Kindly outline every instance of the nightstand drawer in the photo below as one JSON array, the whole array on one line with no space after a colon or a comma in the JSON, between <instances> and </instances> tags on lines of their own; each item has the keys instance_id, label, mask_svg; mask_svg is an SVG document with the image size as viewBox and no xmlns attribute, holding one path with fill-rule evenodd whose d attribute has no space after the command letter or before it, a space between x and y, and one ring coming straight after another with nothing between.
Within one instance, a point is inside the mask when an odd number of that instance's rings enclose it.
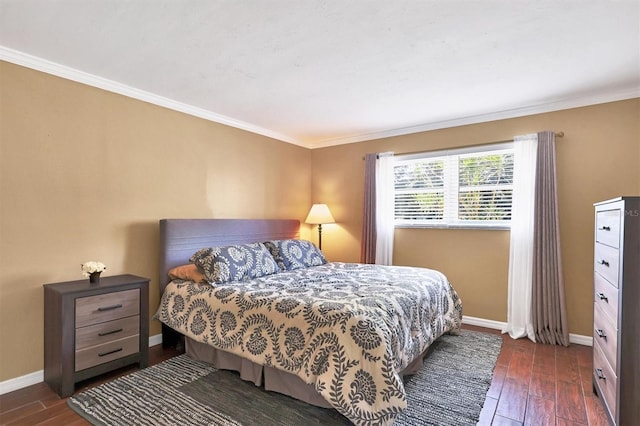
<instances>
[{"instance_id":1,"label":"nightstand drawer","mask_svg":"<svg viewBox=\"0 0 640 426\"><path fill-rule=\"evenodd\" d=\"M115 340L123 339L123 338L139 334L140 326L140 319L138 315L129 317L76 329L75 349L78 350Z\"/></svg>"},{"instance_id":2,"label":"nightstand drawer","mask_svg":"<svg viewBox=\"0 0 640 426\"><path fill-rule=\"evenodd\" d=\"M613 326L617 331L618 327L618 288L615 287L603 278L599 273L594 273L594 299L595 305L600 308L611 322Z\"/></svg>"},{"instance_id":3,"label":"nightstand drawer","mask_svg":"<svg viewBox=\"0 0 640 426\"><path fill-rule=\"evenodd\" d=\"M132 289L134 290L120 291L87 297L77 298L75 302L76 312L76 328L131 316L138 315L140 307L140 289Z\"/></svg>"},{"instance_id":4,"label":"nightstand drawer","mask_svg":"<svg viewBox=\"0 0 640 426\"><path fill-rule=\"evenodd\" d=\"M613 418L615 418L616 412L616 396L617 378L610 366L607 362L598 342L594 341L593 349L594 357L594 372L595 380L603 396L607 406Z\"/></svg>"},{"instance_id":5,"label":"nightstand drawer","mask_svg":"<svg viewBox=\"0 0 640 426\"><path fill-rule=\"evenodd\" d=\"M126 338L117 340L103 344L89 347L81 350L77 350L75 354L75 371L79 371L88 368L117 359L139 352L140 335L135 335Z\"/></svg>"},{"instance_id":6,"label":"nightstand drawer","mask_svg":"<svg viewBox=\"0 0 640 426\"><path fill-rule=\"evenodd\" d=\"M149 279L129 274L102 277L99 283L90 283L87 279L48 284L44 285L44 381L63 398L73 394L77 383L124 366L137 363L142 368L148 367L149 298L148 293Z\"/></svg>"},{"instance_id":7,"label":"nightstand drawer","mask_svg":"<svg viewBox=\"0 0 640 426\"><path fill-rule=\"evenodd\" d=\"M605 356L613 370L616 371L617 359L617 331L606 317L600 308L596 303L594 311L594 341L597 341Z\"/></svg>"},{"instance_id":8,"label":"nightstand drawer","mask_svg":"<svg viewBox=\"0 0 640 426\"><path fill-rule=\"evenodd\" d=\"M616 287L618 287L619 263L619 250L599 243L595 243L595 254L594 258L595 270L603 276L609 282Z\"/></svg>"},{"instance_id":9,"label":"nightstand drawer","mask_svg":"<svg viewBox=\"0 0 640 426\"><path fill-rule=\"evenodd\" d=\"M617 209L611 210L599 211L596 215L596 241L619 249L620 235L620 228L621 210Z\"/></svg>"}]
</instances>

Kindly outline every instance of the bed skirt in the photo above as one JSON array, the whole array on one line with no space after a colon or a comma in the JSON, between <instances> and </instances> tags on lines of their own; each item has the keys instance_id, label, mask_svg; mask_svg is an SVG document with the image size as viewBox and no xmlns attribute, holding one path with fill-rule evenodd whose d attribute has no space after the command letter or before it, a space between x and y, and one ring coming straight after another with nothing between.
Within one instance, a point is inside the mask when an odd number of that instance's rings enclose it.
<instances>
[{"instance_id":1,"label":"bed skirt","mask_svg":"<svg viewBox=\"0 0 640 426\"><path fill-rule=\"evenodd\" d=\"M194 359L206 362L218 369L235 371L239 373L242 380L254 383L257 386L263 386L265 390L281 393L310 404L325 408L333 408L315 389L313 384L307 384L294 374L285 372L271 367L259 365L241 357L194 340L185 336L185 344L186 354ZM415 374L420 370L423 364L423 359L429 350L428 349L415 359L401 372L402 376Z\"/></svg>"}]
</instances>

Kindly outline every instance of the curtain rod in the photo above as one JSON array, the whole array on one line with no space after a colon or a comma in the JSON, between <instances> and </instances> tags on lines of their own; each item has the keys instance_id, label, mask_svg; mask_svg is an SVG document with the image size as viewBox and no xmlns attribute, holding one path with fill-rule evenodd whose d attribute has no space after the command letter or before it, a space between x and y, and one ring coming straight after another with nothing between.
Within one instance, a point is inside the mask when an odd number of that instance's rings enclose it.
<instances>
[{"instance_id":1,"label":"curtain rod","mask_svg":"<svg viewBox=\"0 0 640 426\"><path fill-rule=\"evenodd\" d=\"M511 143L515 140L512 139L511 140L507 140L490 142L474 145L473 146L491 145L503 143ZM393 154L396 155L407 155L418 154L426 152L430 152L428 151L413 151L415 152L395 153ZM555 132L555 136L558 138L562 138L565 135L563 131L559 131L561 132ZM362 160L366 159L363 155ZM454 149L456 148L452 148L450 149Z\"/></svg>"}]
</instances>

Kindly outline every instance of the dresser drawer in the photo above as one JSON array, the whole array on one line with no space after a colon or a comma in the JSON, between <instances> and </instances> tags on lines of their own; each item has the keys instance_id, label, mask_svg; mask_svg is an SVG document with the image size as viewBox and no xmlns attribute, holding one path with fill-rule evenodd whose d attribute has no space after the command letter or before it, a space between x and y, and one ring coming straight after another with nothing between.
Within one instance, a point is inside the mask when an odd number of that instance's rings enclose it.
<instances>
[{"instance_id":1,"label":"dresser drawer","mask_svg":"<svg viewBox=\"0 0 640 426\"><path fill-rule=\"evenodd\" d=\"M597 341L605 356L613 370L616 371L617 359L617 331L606 317L602 310L596 303L594 311L594 341Z\"/></svg>"},{"instance_id":2,"label":"dresser drawer","mask_svg":"<svg viewBox=\"0 0 640 426\"><path fill-rule=\"evenodd\" d=\"M122 319L115 320L84 327L76 329L75 349L77 350L119 339L139 334L140 326L140 317L136 315Z\"/></svg>"},{"instance_id":3,"label":"dresser drawer","mask_svg":"<svg viewBox=\"0 0 640 426\"><path fill-rule=\"evenodd\" d=\"M139 334L125 338L98 345L75 351L75 371L79 371L104 363L118 359L139 352Z\"/></svg>"},{"instance_id":4,"label":"dresser drawer","mask_svg":"<svg viewBox=\"0 0 640 426\"><path fill-rule=\"evenodd\" d=\"M608 362L607 362L598 342L594 341L593 349L594 355L594 375L600 391L604 398L604 400L613 418L616 416L616 396L617 378Z\"/></svg>"},{"instance_id":5,"label":"dresser drawer","mask_svg":"<svg viewBox=\"0 0 640 426\"><path fill-rule=\"evenodd\" d=\"M619 250L599 243L595 243L595 253L594 260L595 270L607 280L616 287L618 287L619 261Z\"/></svg>"},{"instance_id":6,"label":"dresser drawer","mask_svg":"<svg viewBox=\"0 0 640 426\"><path fill-rule=\"evenodd\" d=\"M75 302L76 312L75 316L76 320L76 328L131 316L138 315L140 308L140 289L133 289L86 297L77 298Z\"/></svg>"},{"instance_id":7,"label":"dresser drawer","mask_svg":"<svg viewBox=\"0 0 640 426\"><path fill-rule=\"evenodd\" d=\"M599 211L596 215L596 241L619 249L620 237L620 230L621 210L618 209L611 210Z\"/></svg>"},{"instance_id":8,"label":"dresser drawer","mask_svg":"<svg viewBox=\"0 0 640 426\"><path fill-rule=\"evenodd\" d=\"M594 304L600 307L600 308L611 322L613 326L617 331L618 327L618 288L615 287L607 281L598 273L594 273Z\"/></svg>"}]
</instances>

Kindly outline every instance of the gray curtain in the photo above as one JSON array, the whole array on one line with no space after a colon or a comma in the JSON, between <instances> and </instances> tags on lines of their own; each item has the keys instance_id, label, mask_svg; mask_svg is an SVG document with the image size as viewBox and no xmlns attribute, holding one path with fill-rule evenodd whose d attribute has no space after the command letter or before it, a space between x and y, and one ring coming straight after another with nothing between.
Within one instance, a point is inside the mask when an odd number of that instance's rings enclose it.
<instances>
[{"instance_id":1,"label":"gray curtain","mask_svg":"<svg viewBox=\"0 0 640 426\"><path fill-rule=\"evenodd\" d=\"M377 153L365 155L365 174L364 197L363 220L362 230L360 263L374 264L376 257L376 242L377 238L376 225L376 169Z\"/></svg>"},{"instance_id":2,"label":"gray curtain","mask_svg":"<svg viewBox=\"0 0 640 426\"><path fill-rule=\"evenodd\" d=\"M534 217L533 276L532 285L532 320L537 342L568 346L569 341L561 256L556 178L555 133L548 131L538 132L538 146L536 168L536 183Z\"/></svg>"}]
</instances>

